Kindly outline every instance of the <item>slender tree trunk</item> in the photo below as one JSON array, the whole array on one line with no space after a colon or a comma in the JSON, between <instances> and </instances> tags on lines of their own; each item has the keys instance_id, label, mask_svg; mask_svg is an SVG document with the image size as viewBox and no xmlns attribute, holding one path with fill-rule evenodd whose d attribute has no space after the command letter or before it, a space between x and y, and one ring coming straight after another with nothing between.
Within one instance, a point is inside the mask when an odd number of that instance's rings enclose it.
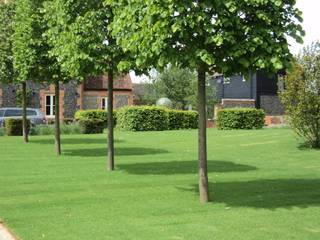
<instances>
[{"instance_id":1,"label":"slender tree trunk","mask_svg":"<svg viewBox=\"0 0 320 240\"><path fill-rule=\"evenodd\" d=\"M114 131L113 112L113 72L112 70L108 72L108 101L107 105L108 117L108 169L109 171L113 171L114 169Z\"/></svg>"},{"instance_id":2,"label":"slender tree trunk","mask_svg":"<svg viewBox=\"0 0 320 240\"><path fill-rule=\"evenodd\" d=\"M199 144L199 181L199 185L200 203L206 203L210 201L209 198L208 173L207 175L207 146L206 127L206 123L207 119L206 114L206 71L202 68L198 68L198 100L199 122L199 134L198 138Z\"/></svg>"},{"instance_id":3,"label":"slender tree trunk","mask_svg":"<svg viewBox=\"0 0 320 240\"><path fill-rule=\"evenodd\" d=\"M59 81L56 81L55 84L55 143L56 153L59 157L61 154L61 147L60 130L60 90Z\"/></svg>"},{"instance_id":4,"label":"slender tree trunk","mask_svg":"<svg viewBox=\"0 0 320 240\"><path fill-rule=\"evenodd\" d=\"M22 116L23 124L23 138L25 143L27 143L29 142L28 135L28 128L27 111L27 89L26 82L23 82L22 85Z\"/></svg>"}]
</instances>

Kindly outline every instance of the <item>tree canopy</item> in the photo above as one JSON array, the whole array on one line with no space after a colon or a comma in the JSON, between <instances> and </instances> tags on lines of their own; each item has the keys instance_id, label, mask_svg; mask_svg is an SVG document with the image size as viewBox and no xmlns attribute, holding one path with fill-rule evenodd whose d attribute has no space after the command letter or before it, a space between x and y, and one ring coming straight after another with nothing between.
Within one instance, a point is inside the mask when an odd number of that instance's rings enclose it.
<instances>
[{"instance_id":1,"label":"tree canopy","mask_svg":"<svg viewBox=\"0 0 320 240\"><path fill-rule=\"evenodd\" d=\"M12 43L11 35L13 34L13 30L14 10L14 6L13 2L5 3L0 2L0 82L10 82L14 80L13 60Z\"/></svg>"},{"instance_id":2,"label":"tree canopy","mask_svg":"<svg viewBox=\"0 0 320 240\"><path fill-rule=\"evenodd\" d=\"M301 43L304 32L299 24L302 20L301 13L295 6L295 0L235 0L195 1L166 1L140 0L132 1L122 0L118 1L106 0L107 3L116 6L116 18L112 25L113 32L119 43L124 49L135 53L136 62L140 66L152 64L163 66L170 62L196 69L202 64L208 70L230 75L236 73L246 73L250 70L263 69L274 72L287 66L292 58L288 46L287 38L291 37Z\"/></svg>"}]
</instances>

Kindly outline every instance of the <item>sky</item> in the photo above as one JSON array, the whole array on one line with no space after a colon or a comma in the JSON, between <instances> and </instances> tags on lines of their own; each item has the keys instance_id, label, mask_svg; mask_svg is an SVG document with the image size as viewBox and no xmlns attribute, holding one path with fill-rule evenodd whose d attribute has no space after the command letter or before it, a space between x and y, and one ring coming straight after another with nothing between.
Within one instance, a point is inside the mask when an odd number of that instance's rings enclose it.
<instances>
[{"instance_id":1,"label":"sky","mask_svg":"<svg viewBox=\"0 0 320 240\"><path fill-rule=\"evenodd\" d=\"M320 0L297 0L297 4L296 5L303 13L303 17L304 21L302 25L306 33L306 35L304 38L304 44L299 44L294 41L289 39L290 48L292 53L294 54L298 54L299 52L303 47L308 45L315 41L320 40ZM133 71L131 74L130 74L134 83L136 83L143 82L148 80L148 78L144 76L140 77L135 75Z\"/></svg>"}]
</instances>

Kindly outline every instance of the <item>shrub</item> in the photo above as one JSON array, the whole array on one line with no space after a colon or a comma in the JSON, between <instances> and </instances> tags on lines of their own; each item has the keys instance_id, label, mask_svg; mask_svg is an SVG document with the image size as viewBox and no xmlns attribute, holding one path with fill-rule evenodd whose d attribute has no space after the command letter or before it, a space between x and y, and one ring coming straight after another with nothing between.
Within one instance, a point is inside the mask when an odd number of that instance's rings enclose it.
<instances>
[{"instance_id":1,"label":"shrub","mask_svg":"<svg viewBox=\"0 0 320 240\"><path fill-rule=\"evenodd\" d=\"M4 136L5 133L4 128L0 127L0 136Z\"/></svg>"},{"instance_id":2,"label":"shrub","mask_svg":"<svg viewBox=\"0 0 320 240\"><path fill-rule=\"evenodd\" d=\"M198 126L198 113L195 111L191 111L173 110L167 110L168 116L168 128L169 130L188 129L196 129Z\"/></svg>"},{"instance_id":3,"label":"shrub","mask_svg":"<svg viewBox=\"0 0 320 240\"><path fill-rule=\"evenodd\" d=\"M219 111L218 114L217 119L217 123L218 129L224 130L239 129L259 129L263 128L264 124L264 122L265 114L263 110L251 108L235 108L231 109L224 109Z\"/></svg>"},{"instance_id":4,"label":"shrub","mask_svg":"<svg viewBox=\"0 0 320 240\"><path fill-rule=\"evenodd\" d=\"M30 133L30 135L38 136L45 135L54 135L55 133L55 126L53 125L37 125L33 127L32 126ZM63 135L80 134L82 133L81 128L79 124L63 124L60 126L61 134Z\"/></svg>"},{"instance_id":5,"label":"shrub","mask_svg":"<svg viewBox=\"0 0 320 240\"><path fill-rule=\"evenodd\" d=\"M64 118L63 121L64 124L69 125L74 123L74 119L72 118Z\"/></svg>"},{"instance_id":6,"label":"shrub","mask_svg":"<svg viewBox=\"0 0 320 240\"><path fill-rule=\"evenodd\" d=\"M22 136L23 134L23 120L21 119L6 119L5 122L5 131L7 136ZM27 123L28 131L30 130L30 122L28 119Z\"/></svg>"},{"instance_id":7,"label":"shrub","mask_svg":"<svg viewBox=\"0 0 320 240\"><path fill-rule=\"evenodd\" d=\"M168 115L167 111L163 108L156 107L142 106L132 106L128 107L121 108L117 113L118 127L123 130L136 131L160 131L168 129Z\"/></svg>"},{"instance_id":8,"label":"shrub","mask_svg":"<svg viewBox=\"0 0 320 240\"><path fill-rule=\"evenodd\" d=\"M96 134L103 133L103 131L105 127L105 122L99 119L81 119L79 122L81 128L81 132L84 134Z\"/></svg>"},{"instance_id":9,"label":"shrub","mask_svg":"<svg viewBox=\"0 0 320 240\"><path fill-rule=\"evenodd\" d=\"M89 119L93 120L95 119L100 120L104 122L104 127L108 127L107 126L108 113L104 110L80 110L75 113L75 119L78 121L85 119ZM116 125L117 121L117 112L115 111L114 110L113 115L114 125Z\"/></svg>"},{"instance_id":10,"label":"shrub","mask_svg":"<svg viewBox=\"0 0 320 240\"><path fill-rule=\"evenodd\" d=\"M303 50L301 55L298 56L296 64L295 62L292 68L284 79L285 81L285 90L280 95L283 103L286 109L286 113L288 116L289 123L292 128L299 136L305 140L308 145L314 148L320 148L320 72L320 41Z\"/></svg>"},{"instance_id":11,"label":"shrub","mask_svg":"<svg viewBox=\"0 0 320 240\"><path fill-rule=\"evenodd\" d=\"M43 136L48 135L54 135L55 133L55 126L51 124L52 125L37 125L31 128L30 136L31 135L36 136L40 135L39 136L45 135Z\"/></svg>"}]
</instances>

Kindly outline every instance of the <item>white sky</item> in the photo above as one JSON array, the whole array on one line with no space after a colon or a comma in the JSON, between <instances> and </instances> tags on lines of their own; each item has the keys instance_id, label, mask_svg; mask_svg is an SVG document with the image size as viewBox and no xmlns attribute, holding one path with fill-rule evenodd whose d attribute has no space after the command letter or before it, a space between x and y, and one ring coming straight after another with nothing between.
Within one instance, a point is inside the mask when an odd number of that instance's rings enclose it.
<instances>
[{"instance_id":1,"label":"white sky","mask_svg":"<svg viewBox=\"0 0 320 240\"><path fill-rule=\"evenodd\" d=\"M303 13L304 22L302 23L304 31L305 29L306 34L303 45L296 43L292 40L288 40L291 46L290 48L293 54L297 54L303 47L310 44L314 41L320 40L320 0L297 0L297 5L296 5ZM134 72L132 72L131 75L133 82L136 83L147 81L148 77L141 77L135 76Z\"/></svg>"}]
</instances>

